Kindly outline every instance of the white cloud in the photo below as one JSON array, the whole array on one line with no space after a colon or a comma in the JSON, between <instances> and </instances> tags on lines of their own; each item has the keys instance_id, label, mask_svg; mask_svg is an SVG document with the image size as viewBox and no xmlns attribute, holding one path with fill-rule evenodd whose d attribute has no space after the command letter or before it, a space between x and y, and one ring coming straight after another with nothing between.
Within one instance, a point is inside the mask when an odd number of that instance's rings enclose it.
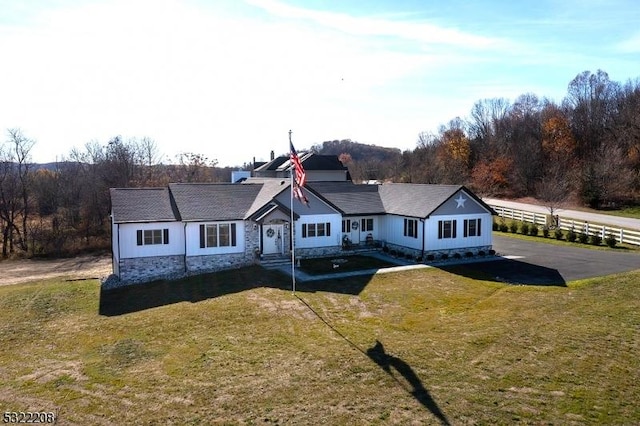
<instances>
[{"instance_id":1,"label":"white cloud","mask_svg":"<svg viewBox=\"0 0 640 426\"><path fill-rule=\"evenodd\" d=\"M19 127L36 140L37 161L49 161L94 138L102 142L115 135L153 137L169 158L181 151L200 152L226 165L239 164L254 157L267 158L271 149L283 154L287 147L287 131L292 128L298 149L329 139L350 138L361 142L405 148L413 148L419 131L432 130L456 116L466 114L475 100L487 97L511 97L532 90L540 96L548 95L539 81L525 84L531 68L573 61L574 57L535 45L519 45L503 38L480 36L451 27L440 27L427 22L363 16L305 9L270 0L249 0L225 9L217 3L170 0L86 0L82 3L64 1L58 6L27 12L30 21L0 26L0 56L4 61L0 73L0 129ZM586 60L580 58L580 72Z\"/></svg>"},{"instance_id":2,"label":"white cloud","mask_svg":"<svg viewBox=\"0 0 640 426\"><path fill-rule=\"evenodd\" d=\"M295 7L273 0L246 0L251 4L260 7L274 15L291 19L306 19L327 27L335 29L343 32L360 36L385 36L398 37L424 43L478 49L484 49L510 46L509 42L496 38L484 37L463 32L453 28L444 28L424 22L415 22L404 20L400 21L367 17L355 17L340 13L320 11Z\"/></svg>"},{"instance_id":3,"label":"white cloud","mask_svg":"<svg viewBox=\"0 0 640 426\"><path fill-rule=\"evenodd\" d=\"M640 31L633 34L626 39L620 42L614 47L617 52L628 54L640 53Z\"/></svg>"}]
</instances>

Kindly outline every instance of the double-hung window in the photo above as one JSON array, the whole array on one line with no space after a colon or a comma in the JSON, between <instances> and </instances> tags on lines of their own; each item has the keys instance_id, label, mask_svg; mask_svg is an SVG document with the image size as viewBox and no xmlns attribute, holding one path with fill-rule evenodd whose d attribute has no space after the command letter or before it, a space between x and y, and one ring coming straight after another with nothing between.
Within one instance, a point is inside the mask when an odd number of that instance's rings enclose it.
<instances>
[{"instance_id":1,"label":"double-hung window","mask_svg":"<svg viewBox=\"0 0 640 426\"><path fill-rule=\"evenodd\" d=\"M365 232L369 232L373 231L373 218L364 218L362 219L361 220L361 231Z\"/></svg>"},{"instance_id":2,"label":"double-hung window","mask_svg":"<svg viewBox=\"0 0 640 426\"><path fill-rule=\"evenodd\" d=\"M329 221L324 223L308 223L302 224L302 238L323 237L327 236L327 237L331 235L331 230ZM343 222L343 230L344 228L344 220Z\"/></svg>"},{"instance_id":3,"label":"double-hung window","mask_svg":"<svg viewBox=\"0 0 640 426\"><path fill-rule=\"evenodd\" d=\"M464 237L470 237L481 236L481 218L475 219L464 219Z\"/></svg>"},{"instance_id":4,"label":"double-hung window","mask_svg":"<svg viewBox=\"0 0 640 426\"><path fill-rule=\"evenodd\" d=\"M456 234L457 222L456 220L442 220L438 222L438 239L443 239L456 238Z\"/></svg>"},{"instance_id":5,"label":"double-hung window","mask_svg":"<svg viewBox=\"0 0 640 426\"><path fill-rule=\"evenodd\" d=\"M214 224L200 225L200 248L224 247L237 246L236 237L236 223L216 223Z\"/></svg>"},{"instance_id":6,"label":"double-hung window","mask_svg":"<svg viewBox=\"0 0 640 426\"><path fill-rule=\"evenodd\" d=\"M417 220L415 219L409 219L405 218L404 221L404 234L402 234L406 237L410 237L417 238L418 236L418 231Z\"/></svg>"},{"instance_id":7,"label":"double-hung window","mask_svg":"<svg viewBox=\"0 0 640 426\"><path fill-rule=\"evenodd\" d=\"M137 246L146 245L154 245L169 244L169 229L153 229L151 230L137 230Z\"/></svg>"}]
</instances>

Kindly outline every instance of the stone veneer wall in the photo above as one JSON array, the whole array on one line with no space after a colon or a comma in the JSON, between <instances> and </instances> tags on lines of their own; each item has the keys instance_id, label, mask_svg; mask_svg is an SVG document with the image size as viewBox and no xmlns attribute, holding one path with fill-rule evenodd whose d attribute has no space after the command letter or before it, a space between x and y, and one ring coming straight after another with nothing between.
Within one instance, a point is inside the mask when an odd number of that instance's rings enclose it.
<instances>
[{"instance_id":1,"label":"stone veneer wall","mask_svg":"<svg viewBox=\"0 0 640 426\"><path fill-rule=\"evenodd\" d=\"M309 248L296 248L296 257L304 258L305 257L311 258L316 257L323 257L337 255L344 255L343 251L341 246L327 246L329 247Z\"/></svg>"},{"instance_id":2,"label":"stone veneer wall","mask_svg":"<svg viewBox=\"0 0 640 426\"><path fill-rule=\"evenodd\" d=\"M431 250L425 250L424 254L425 256L431 254L438 256L445 254L452 256L456 253L463 255L467 252L471 252L475 255L477 255L479 251L484 251L486 254L493 246L487 245L488 246L467 247L451 249ZM386 247L390 250L395 250L400 253L407 254L407 253L416 258L422 255L422 250L417 249L413 249L398 245L394 244L386 243Z\"/></svg>"},{"instance_id":3,"label":"stone veneer wall","mask_svg":"<svg viewBox=\"0 0 640 426\"><path fill-rule=\"evenodd\" d=\"M195 256L190 256L186 258L188 274L213 272L230 269L235 269L255 263L255 259L252 253L250 258L244 253L236 253L232 254L209 255Z\"/></svg>"},{"instance_id":4,"label":"stone veneer wall","mask_svg":"<svg viewBox=\"0 0 640 426\"><path fill-rule=\"evenodd\" d=\"M184 255L171 255L169 256L162 256L120 259L119 263L120 271L120 280L124 282L140 282L181 275L185 272Z\"/></svg>"},{"instance_id":5,"label":"stone veneer wall","mask_svg":"<svg viewBox=\"0 0 640 426\"><path fill-rule=\"evenodd\" d=\"M254 222L245 221L245 252L244 254L247 259L251 259L257 263L259 257L257 254L259 250L260 234L260 228L258 224Z\"/></svg>"}]
</instances>

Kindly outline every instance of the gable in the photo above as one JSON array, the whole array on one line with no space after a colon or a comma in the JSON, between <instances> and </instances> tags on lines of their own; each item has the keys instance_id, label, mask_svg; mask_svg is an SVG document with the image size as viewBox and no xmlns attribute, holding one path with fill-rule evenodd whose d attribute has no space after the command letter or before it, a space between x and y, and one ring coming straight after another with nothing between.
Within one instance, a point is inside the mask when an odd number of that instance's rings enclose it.
<instances>
[{"instance_id":1,"label":"gable","mask_svg":"<svg viewBox=\"0 0 640 426\"><path fill-rule=\"evenodd\" d=\"M332 214L338 213L337 211L315 195L314 193L305 188L303 191L309 201L309 205L308 207L304 205L296 199L293 200L293 207L294 213L301 215L309 215ZM287 190L276 196L276 201L286 206L289 206L291 201L290 190Z\"/></svg>"},{"instance_id":2,"label":"gable","mask_svg":"<svg viewBox=\"0 0 640 426\"><path fill-rule=\"evenodd\" d=\"M308 187L341 212L344 216L361 215L371 215L384 214L385 212L378 190L378 185L373 185L355 184L350 181L345 181L341 182L309 182Z\"/></svg>"},{"instance_id":3,"label":"gable","mask_svg":"<svg viewBox=\"0 0 640 426\"><path fill-rule=\"evenodd\" d=\"M450 215L484 214L492 212L488 210L472 196L464 190L461 189L453 194L436 209L430 214L435 216Z\"/></svg>"}]
</instances>

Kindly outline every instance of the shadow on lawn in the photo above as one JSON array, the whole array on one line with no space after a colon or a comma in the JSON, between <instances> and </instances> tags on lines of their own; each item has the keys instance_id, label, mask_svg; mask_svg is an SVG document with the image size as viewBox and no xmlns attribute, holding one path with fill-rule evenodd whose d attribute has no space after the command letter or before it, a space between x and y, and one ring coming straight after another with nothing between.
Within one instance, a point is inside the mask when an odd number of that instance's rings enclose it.
<instances>
[{"instance_id":1,"label":"shadow on lawn","mask_svg":"<svg viewBox=\"0 0 640 426\"><path fill-rule=\"evenodd\" d=\"M410 366L403 360L395 356L386 353L383 345L380 341L376 340L376 344L372 347L366 350L366 354L400 385L435 416L445 425L450 425L446 417L424 386L419 378ZM395 374L393 370L400 374L409 385L409 390L405 385Z\"/></svg>"},{"instance_id":2,"label":"shadow on lawn","mask_svg":"<svg viewBox=\"0 0 640 426\"><path fill-rule=\"evenodd\" d=\"M292 290L291 277L277 271L267 270L258 266L244 268L194 276L174 281L164 280L132 285L108 290L100 290L99 315L116 316L181 302L190 302L194 303L213 298L261 287ZM364 289L371 279L372 275L297 283L297 291L304 292L311 292L322 291L356 295Z\"/></svg>"},{"instance_id":3,"label":"shadow on lawn","mask_svg":"<svg viewBox=\"0 0 640 426\"><path fill-rule=\"evenodd\" d=\"M496 260L484 262L463 264L459 265L447 265L439 266L439 269L458 275L464 276L470 278L521 285L559 286L566 287L566 282L557 269L555 269L511 259Z\"/></svg>"},{"instance_id":4,"label":"shadow on lawn","mask_svg":"<svg viewBox=\"0 0 640 426\"><path fill-rule=\"evenodd\" d=\"M440 420L443 425L449 425L448 420L435 401L430 395L415 372L404 360L386 353L384 347L380 341L376 339L376 344L365 351L353 342L318 313L307 301L296 295L297 298L320 320L330 329L338 335L347 343L358 351L367 356L379 366L401 387ZM404 380L399 379L392 369L399 374ZM406 386L406 382L410 386Z\"/></svg>"}]
</instances>

